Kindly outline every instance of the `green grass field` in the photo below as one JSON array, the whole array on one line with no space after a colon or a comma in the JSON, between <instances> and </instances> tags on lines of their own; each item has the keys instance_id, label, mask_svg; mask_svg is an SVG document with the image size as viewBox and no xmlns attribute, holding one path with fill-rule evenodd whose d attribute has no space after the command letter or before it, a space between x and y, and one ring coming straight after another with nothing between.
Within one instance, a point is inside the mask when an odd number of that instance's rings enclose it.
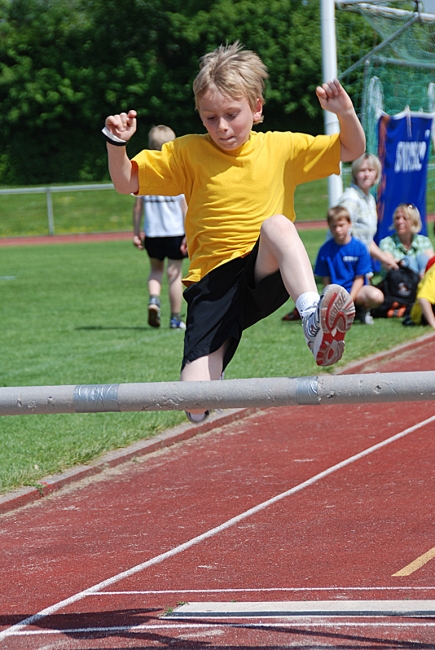
<instances>
[{"instance_id":1,"label":"green grass field","mask_svg":"<svg viewBox=\"0 0 435 650\"><path fill-rule=\"evenodd\" d=\"M0 248L0 298L2 322L0 386L14 386L173 381L178 379L184 333L168 328L169 312L164 286L162 307L163 327L156 331L146 325L146 279L148 267L146 254L138 251L128 242L117 242ZM4 492L23 485L35 485L43 477L92 460L107 451L128 445L185 420L181 412L152 412L154 413L90 414L1 417L0 491ZM226 372L226 378L316 375L319 370L306 346L299 323L283 323L280 318L294 305L290 301L275 314L246 331L237 354ZM356 324L348 334L346 351L340 366L423 334L424 328L403 328L400 321L377 321L372 327ZM325 229L301 232L310 255L313 260L324 237Z\"/></svg>"}]
</instances>

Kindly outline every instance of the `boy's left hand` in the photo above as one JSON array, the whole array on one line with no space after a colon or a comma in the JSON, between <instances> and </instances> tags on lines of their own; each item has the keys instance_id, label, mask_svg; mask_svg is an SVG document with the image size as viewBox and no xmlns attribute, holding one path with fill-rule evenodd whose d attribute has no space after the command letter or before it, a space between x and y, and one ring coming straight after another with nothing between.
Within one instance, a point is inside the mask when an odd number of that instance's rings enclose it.
<instances>
[{"instance_id":1,"label":"boy's left hand","mask_svg":"<svg viewBox=\"0 0 435 650\"><path fill-rule=\"evenodd\" d=\"M141 250L143 250L144 246L143 245L143 241L140 235L134 235L133 240L133 245L137 248Z\"/></svg>"},{"instance_id":2,"label":"boy's left hand","mask_svg":"<svg viewBox=\"0 0 435 650\"><path fill-rule=\"evenodd\" d=\"M137 119L136 121L137 114L135 110L131 110L127 113L123 112L119 114L108 116L105 121L105 127L113 134L127 143L136 130L137 124Z\"/></svg>"},{"instance_id":3,"label":"boy's left hand","mask_svg":"<svg viewBox=\"0 0 435 650\"><path fill-rule=\"evenodd\" d=\"M336 79L326 83L324 83L316 88L316 94L323 109L338 115L354 108L351 99L338 80Z\"/></svg>"}]
</instances>

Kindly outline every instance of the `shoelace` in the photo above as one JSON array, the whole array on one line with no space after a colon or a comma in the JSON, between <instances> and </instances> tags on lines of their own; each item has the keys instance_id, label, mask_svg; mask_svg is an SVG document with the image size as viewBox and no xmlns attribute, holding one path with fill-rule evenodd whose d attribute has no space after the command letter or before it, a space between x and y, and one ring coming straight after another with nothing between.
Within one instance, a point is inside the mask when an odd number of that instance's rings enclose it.
<instances>
[{"instance_id":1,"label":"shoelace","mask_svg":"<svg viewBox=\"0 0 435 650\"><path fill-rule=\"evenodd\" d=\"M304 316L306 319L305 333L309 336L313 338L316 336L320 329L320 325L318 321L317 314L317 306L308 316Z\"/></svg>"}]
</instances>

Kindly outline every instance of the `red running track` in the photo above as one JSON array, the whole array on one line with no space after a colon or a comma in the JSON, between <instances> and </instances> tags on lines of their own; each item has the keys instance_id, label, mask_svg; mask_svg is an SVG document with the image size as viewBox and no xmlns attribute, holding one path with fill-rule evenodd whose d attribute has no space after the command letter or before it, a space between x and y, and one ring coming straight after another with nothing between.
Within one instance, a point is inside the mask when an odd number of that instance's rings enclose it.
<instances>
[{"instance_id":1,"label":"red running track","mask_svg":"<svg viewBox=\"0 0 435 650\"><path fill-rule=\"evenodd\" d=\"M242 648L435 648L435 617L330 615L267 616L268 603L329 600L337 602L360 601L431 601L435 599L435 539L434 516L435 472L435 403L420 402L416 404L302 407L263 410L196 436L170 448L137 459L62 490L31 505L0 517L1 536L0 647L10 649L32 649L170 648L182 649ZM400 351L372 360L356 371L406 371L435 369L435 336L430 336ZM228 602L262 603L265 611L259 616L174 619L169 614L181 603ZM394 575L409 566L408 575Z\"/></svg>"}]
</instances>

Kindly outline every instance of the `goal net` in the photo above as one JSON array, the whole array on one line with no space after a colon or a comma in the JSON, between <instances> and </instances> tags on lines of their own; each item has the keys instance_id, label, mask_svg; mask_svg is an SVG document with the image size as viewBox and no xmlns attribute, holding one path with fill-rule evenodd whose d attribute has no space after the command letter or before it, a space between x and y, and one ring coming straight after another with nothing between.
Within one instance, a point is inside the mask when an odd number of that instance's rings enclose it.
<instances>
[{"instance_id":1,"label":"goal net","mask_svg":"<svg viewBox=\"0 0 435 650\"><path fill-rule=\"evenodd\" d=\"M341 40L342 45L338 57L339 76L345 84L349 84L366 134L368 151L377 154L377 123L382 111L392 116L408 108L412 111L431 113L435 112L435 14L424 13L422 3L401 1L393 3L383 2L381 6L373 2L369 3L342 0L335 3L341 11L336 12L338 34L342 36L345 29L347 38ZM433 146L429 161L428 184L435 189L435 160ZM355 55L355 42L359 40L358 55ZM353 13L354 19L349 19L349 12Z\"/></svg>"}]
</instances>

